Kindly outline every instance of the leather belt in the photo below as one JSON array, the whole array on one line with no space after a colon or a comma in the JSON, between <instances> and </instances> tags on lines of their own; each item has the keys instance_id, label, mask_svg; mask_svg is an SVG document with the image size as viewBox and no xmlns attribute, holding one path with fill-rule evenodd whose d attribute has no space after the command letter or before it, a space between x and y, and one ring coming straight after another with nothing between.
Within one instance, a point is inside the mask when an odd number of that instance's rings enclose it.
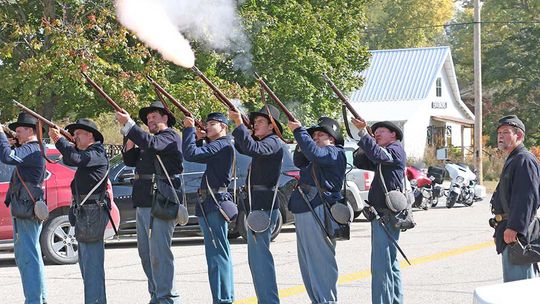
<instances>
[{"instance_id":1,"label":"leather belt","mask_svg":"<svg viewBox=\"0 0 540 304\"><path fill-rule=\"evenodd\" d=\"M508 214L504 213L502 214L495 214L495 221L500 222L501 222L508 219Z\"/></svg>"},{"instance_id":2,"label":"leather belt","mask_svg":"<svg viewBox=\"0 0 540 304\"><path fill-rule=\"evenodd\" d=\"M155 174L134 174L134 175L133 179L138 180L147 180L160 179L164 179L162 180L168 179L164 176L160 176Z\"/></svg>"},{"instance_id":3,"label":"leather belt","mask_svg":"<svg viewBox=\"0 0 540 304\"><path fill-rule=\"evenodd\" d=\"M224 193L228 192L227 188L225 187L220 187L218 188L212 188L212 191L214 194L219 193ZM198 189L198 194L202 196L206 196L207 195L210 193L208 189Z\"/></svg>"},{"instance_id":4,"label":"leather belt","mask_svg":"<svg viewBox=\"0 0 540 304\"><path fill-rule=\"evenodd\" d=\"M96 201L101 199L102 195L100 194L91 194L87 199L87 201ZM79 199L78 201L80 202L85 199L86 195L79 195Z\"/></svg>"},{"instance_id":5,"label":"leather belt","mask_svg":"<svg viewBox=\"0 0 540 304\"><path fill-rule=\"evenodd\" d=\"M273 191L275 190L275 186L271 187L266 185L251 185L251 190L254 191Z\"/></svg>"}]
</instances>

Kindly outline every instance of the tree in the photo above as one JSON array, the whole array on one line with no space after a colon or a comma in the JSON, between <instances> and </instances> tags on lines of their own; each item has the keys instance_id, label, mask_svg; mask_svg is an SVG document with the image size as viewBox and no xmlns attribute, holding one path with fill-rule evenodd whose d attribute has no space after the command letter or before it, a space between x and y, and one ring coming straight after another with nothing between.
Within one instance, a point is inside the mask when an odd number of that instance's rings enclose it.
<instances>
[{"instance_id":1,"label":"tree","mask_svg":"<svg viewBox=\"0 0 540 304\"><path fill-rule=\"evenodd\" d=\"M527 130L526 134L528 138L525 142L529 145L540 145L540 131L538 118L540 114L540 56L540 5L539 1L519 0L508 1L500 0L486 1L482 8L482 52L483 90L490 98L484 101L485 114L484 119L484 132L490 136L490 144L495 146L496 142L495 130L498 118L508 114L517 114L525 123ZM472 24L466 26L452 27L448 41L452 44L458 77L464 82L460 87L465 88L472 86L473 65L472 56ZM472 16L470 4L466 3L466 7L458 16L456 22L472 22Z\"/></svg>"},{"instance_id":2,"label":"tree","mask_svg":"<svg viewBox=\"0 0 540 304\"><path fill-rule=\"evenodd\" d=\"M69 0L60 2L52 0L1 1L0 20L0 76L3 80L0 95L1 101L16 98L49 118L97 117L100 113L113 111L85 82L80 73L81 68L88 68L88 74L98 83L123 107L134 115L140 107L156 97L144 76L149 74L197 115L202 116L212 111L223 110L207 87L189 71L164 61L160 55L148 49L116 21L113 3L107 2ZM252 53L254 70L261 72L278 95L291 106L298 103L298 117L310 122L319 115L333 115L337 113L336 101L322 80L321 72L329 72L337 84L346 91L359 87L361 82L354 72L366 68L368 54L361 41L364 24L364 1L280 1L247 1L239 8L253 46ZM220 54L204 48L202 41L193 41L197 59L197 66L229 96L240 99L249 111L260 106L258 91L251 71L237 70L234 54ZM2 119L14 118L17 110L7 103L1 103Z\"/></svg>"},{"instance_id":3,"label":"tree","mask_svg":"<svg viewBox=\"0 0 540 304\"><path fill-rule=\"evenodd\" d=\"M436 44L440 36L444 34L444 28L441 26L450 21L454 13L454 0L384 0L382 1L372 1L369 6L367 13L369 24L366 29L368 42L370 49L382 49L405 48L432 46Z\"/></svg>"},{"instance_id":4,"label":"tree","mask_svg":"<svg viewBox=\"0 0 540 304\"><path fill-rule=\"evenodd\" d=\"M341 107L335 105L337 101L326 85L321 75L326 71L345 92L361 86L361 79L354 73L366 69L369 54L362 42L363 33L365 0L347 1L316 1L264 0L262 1L249 1L243 5L241 13L244 19L246 29L252 42L253 68L267 79L267 83L304 123L314 122L315 118L321 116L335 116ZM249 84L253 81L250 75L241 74L239 81Z\"/></svg>"}]
</instances>

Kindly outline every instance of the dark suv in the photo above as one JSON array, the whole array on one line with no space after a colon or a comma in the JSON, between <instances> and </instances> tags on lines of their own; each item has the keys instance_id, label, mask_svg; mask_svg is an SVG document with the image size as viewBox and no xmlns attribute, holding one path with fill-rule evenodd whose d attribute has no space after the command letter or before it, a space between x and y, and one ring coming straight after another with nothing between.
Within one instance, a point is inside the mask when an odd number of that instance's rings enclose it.
<instances>
[{"instance_id":1,"label":"dark suv","mask_svg":"<svg viewBox=\"0 0 540 304\"><path fill-rule=\"evenodd\" d=\"M132 184L134 173L134 168L125 165L120 155L111 159L111 166L110 177L113 187L114 200L120 211L121 217L121 221L119 231L120 234L136 234L136 225L135 210L132 204ZM200 185L202 176L207 165L192 162L184 161L184 170L183 175L186 193L187 205L190 216L190 220L186 226L177 226L175 232L175 236L181 236L200 235L200 230L197 217L195 215L195 208L198 198L197 191ZM285 145L284 159L282 169L282 175L277 196L277 203L279 203L280 215L276 227L273 232L272 239L274 239L279 233L283 224L293 223L293 216L287 207L288 201L293 189L297 182L295 177L298 177L299 171L293 164L290 146ZM237 188L242 187L245 183L248 168L251 158L247 156L237 153ZM229 238L235 238L241 235L245 240L246 232L244 223L245 215L241 210L237 221L229 226ZM232 192L232 182L228 191Z\"/></svg>"}]
</instances>

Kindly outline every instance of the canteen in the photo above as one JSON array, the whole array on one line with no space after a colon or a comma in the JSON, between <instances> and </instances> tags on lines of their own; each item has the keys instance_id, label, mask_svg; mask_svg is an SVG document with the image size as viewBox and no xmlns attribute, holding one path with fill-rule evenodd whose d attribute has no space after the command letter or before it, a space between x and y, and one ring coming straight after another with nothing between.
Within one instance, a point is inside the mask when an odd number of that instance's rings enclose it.
<instances>
[{"instance_id":1,"label":"canteen","mask_svg":"<svg viewBox=\"0 0 540 304\"><path fill-rule=\"evenodd\" d=\"M49 212L48 207L43 200L37 200L34 206L34 213L37 219L41 221L43 221L47 220L49 216Z\"/></svg>"},{"instance_id":2,"label":"canteen","mask_svg":"<svg viewBox=\"0 0 540 304\"><path fill-rule=\"evenodd\" d=\"M347 201L344 205L344 203L336 202L335 204L331 206L330 211L335 221L340 224L346 224L352 222L354 217L354 213L352 207Z\"/></svg>"},{"instance_id":3,"label":"canteen","mask_svg":"<svg viewBox=\"0 0 540 304\"><path fill-rule=\"evenodd\" d=\"M248 216L247 215L246 223L249 228L250 229L254 232L257 233L261 233L267 230L270 226L271 221L270 216L269 214L264 211L260 210L255 210L251 212L250 212Z\"/></svg>"},{"instance_id":4,"label":"canteen","mask_svg":"<svg viewBox=\"0 0 540 304\"><path fill-rule=\"evenodd\" d=\"M188 223L189 219L189 216L187 208L182 204L179 204L176 220L176 221L179 225L184 226Z\"/></svg>"}]
</instances>

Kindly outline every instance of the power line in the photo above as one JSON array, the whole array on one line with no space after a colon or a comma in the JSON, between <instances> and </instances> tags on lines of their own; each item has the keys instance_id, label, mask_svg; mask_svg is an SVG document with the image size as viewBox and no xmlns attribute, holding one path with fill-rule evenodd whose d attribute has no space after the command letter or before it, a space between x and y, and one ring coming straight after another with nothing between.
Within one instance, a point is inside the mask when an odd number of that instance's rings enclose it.
<instances>
[{"instance_id":1,"label":"power line","mask_svg":"<svg viewBox=\"0 0 540 304\"><path fill-rule=\"evenodd\" d=\"M474 25L476 22L458 22L454 23L440 24L421 26L415 27L408 27L390 28L396 30L410 30L430 28L435 28L442 27L444 28L453 26ZM540 24L540 21L481 21L480 24ZM377 28L369 29L369 28L364 31L367 32L372 32L377 31L386 30L389 28Z\"/></svg>"}]
</instances>

